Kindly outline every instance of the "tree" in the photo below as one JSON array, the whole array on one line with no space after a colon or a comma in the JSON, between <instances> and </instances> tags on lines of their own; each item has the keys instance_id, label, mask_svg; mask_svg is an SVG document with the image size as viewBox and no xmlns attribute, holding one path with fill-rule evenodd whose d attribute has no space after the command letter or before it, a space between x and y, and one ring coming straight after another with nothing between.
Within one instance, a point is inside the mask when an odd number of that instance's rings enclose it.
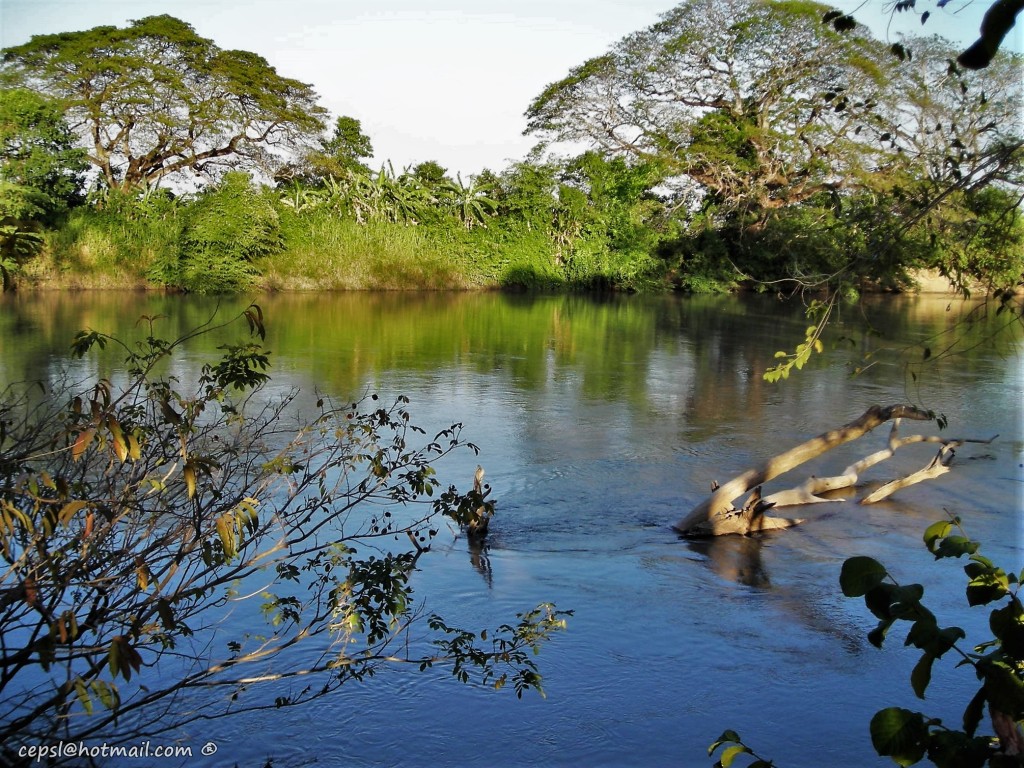
<instances>
[{"instance_id":1,"label":"tree","mask_svg":"<svg viewBox=\"0 0 1024 768\"><path fill-rule=\"evenodd\" d=\"M383 663L411 663L421 670L446 662L459 680L524 691L541 685L532 652L564 625L564 614L545 604L492 632L464 632L425 612L413 592L412 578L446 519L465 526L494 511L486 489L463 493L439 483L434 465L453 452L474 450L457 423L430 438L412 422L404 396L386 407L373 396L362 404L317 401L311 419L295 418L295 392L257 406L251 396L268 382L262 311L253 305L242 313L254 336L226 348L222 358L193 372L186 360L166 361L199 335L219 329L208 325L169 341L150 334L135 348L95 331L79 333L72 348L83 357L106 345L122 347L127 361L117 383L104 379L47 390L41 399L35 384L4 389L0 402L0 749L5 764L29 763L29 749L101 736L110 744L252 709L292 706L327 695L348 681L369 677ZM222 620L226 611L246 618L235 635ZM424 618L432 633L409 632ZM226 696L190 695L214 689Z\"/></svg>"},{"instance_id":2,"label":"tree","mask_svg":"<svg viewBox=\"0 0 1024 768\"><path fill-rule=\"evenodd\" d=\"M83 150L74 147L74 136L57 104L28 89L0 89L0 175L5 181L40 193L39 204L43 208L42 217L48 223L80 201L84 172L87 167Z\"/></svg>"},{"instance_id":3,"label":"tree","mask_svg":"<svg viewBox=\"0 0 1024 768\"><path fill-rule=\"evenodd\" d=\"M661 163L669 176L686 176L715 204L760 220L769 211L854 185L871 167L872 148L852 131L858 122L869 120L887 81L886 62L878 43L863 35L842 35L819 23L826 7L806 2L766 2L762 0L688 0L668 12L653 26L624 38L607 53L573 69L567 77L551 85L529 106L527 131L550 141L586 141L605 153Z\"/></svg>"},{"instance_id":4,"label":"tree","mask_svg":"<svg viewBox=\"0 0 1024 768\"><path fill-rule=\"evenodd\" d=\"M158 259L151 267L148 276L160 283L198 293L225 293L243 290L259 275L252 262L259 258L277 253L284 249L278 214L268 192L255 188L248 174L232 170L216 184L205 189L182 210L182 225L177 252Z\"/></svg>"},{"instance_id":5,"label":"tree","mask_svg":"<svg viewBox=\"0 0 1024 768\"><path fill-rule=\"evenodd\" d=\"M42 242L41 226L52 223L79 200L83 172L86 166L83 153L73 147L73 137L56 105L35 93L24 89L0 88L0 282L4 291L12 288L13 275L25 260L35 254Z\"/></svg>"},{"instance_id":6,"label":"tree","mask_svg":"<svg viewBox=\"0 0 1024 768\"><path fill-rule=\"evenodd\" d=\"M429 189L449 183L448 170L435 161L431 160L427 160L419 163L412 168L411 172L411 176Z\"/></svg>"},{"instance_id":7,"label":"tree","mask_svg":"<svg viewBox=\"0 0 1024 768\"><path fill-rule=\"evenodd\" d=\"M5 75L22 85L59 101L108 188L126 190L156 186L163 179L187 172L208 176L225 167L271 172L282 154L306 147L323 129L325 110L316 104L316 95L309 85L280 76L261 56L243 51L220 50L211 40L198 36L191 26L169 15L142 18L123 29L107 26L80 32L35 36L27 43L3 50Z\"/></svg>"},{"instance_id":8,"label":"tree","mask_svg":"<svg viewBox=\"0 0 1024 768\"><path fill-rule=\"evenodd\" d=\"M370 138L363 133L360 121L354 118L346 116L342 116L337 118L332 136L323 142L322 149L325 154L338 158L344 164L355 164L362 168L367 167L361 162L373 156L374 152Z\"/></svg>"},{"instance_id":9,"label":"tree","mask_svg":"<svg viewBox=\"0 0 1024 768\"><path fill-rule=\"evenodd\" d=\"M289 178L298 181L302 184L316 186L325 184L326 180L343 181L349 180L352 175L367 176L371 173L363 161L373 156L374 152L370 138L364 133L359 120L348 116L337 117L331 136L321 139L319 147L308 152L296 167L287 167L277 174L279 182Z\"/></svg>"},{"instance_id":10,"label":"tree","mask_svg":"<svg viewBox=\"0 0 1024 768\"><path fill-rule=\"evenodd\" d=\"M1008 52L980 72L967 72L953 63L957 49L939 37L914 40L914 53L897 66L893 88L904 96L896 102L888 122L893 128L880 135L879 176L885 186L875 186L881 205L887 207L897 229L878 227L874 251L890 250L909 238L928 243L921 266L938 269L966 291L973 282L984 282L994 290L1012 289L1024 274L1024 265L1018 245L1021 236L1020 204L1024 190L1024 127L1020 114L1022 56Z\"/></svg>"}]
</instances>

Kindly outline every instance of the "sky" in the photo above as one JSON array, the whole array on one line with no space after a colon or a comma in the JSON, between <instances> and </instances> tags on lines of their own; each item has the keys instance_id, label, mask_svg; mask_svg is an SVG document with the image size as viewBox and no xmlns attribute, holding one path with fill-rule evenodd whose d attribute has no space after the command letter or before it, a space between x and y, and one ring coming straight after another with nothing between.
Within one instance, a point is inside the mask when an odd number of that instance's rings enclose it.
<instances>
[{"instance_id":1,"label":"sky","mask_svg":"<svg viewBox=\"0 0 1024 768\"><path fill-rule=\"evenodd\" d=\"M166 13L183 20L223 49L242 49L260 54L283 75L311 84L330 113L358 118L375 149L374 164L390 160L397 170L430 159L465 178L487 168L497 172L527 155L536 140L521 135L526 123L523 112L546 85L563 77L571 67L602 53L626 34L649 25L673 5L672 0L311 0L0 0L0 48L23 43L34 35L86 29L101 25L125 26L132 20ZM919 9L933 12L925 27L914 13L887 14L892 0L835 0L832 4L870 26L878 38L895 40L897 32L938 34L960 43L973 42L989 0L953 0L943 9L935 8L935 0L918 0ZM1023 21L1011 33L1008 47L1021 52Z\"/></svg>"}]
</instances>

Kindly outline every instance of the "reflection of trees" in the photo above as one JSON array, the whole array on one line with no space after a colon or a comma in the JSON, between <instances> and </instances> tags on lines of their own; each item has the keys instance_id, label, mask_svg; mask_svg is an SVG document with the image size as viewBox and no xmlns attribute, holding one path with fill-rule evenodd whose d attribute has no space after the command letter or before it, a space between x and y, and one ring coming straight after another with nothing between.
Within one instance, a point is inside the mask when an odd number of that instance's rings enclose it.
<instances>
[{"instance_id":1,"label":"reflection of trees","mask_svg":"<svg viewBox=\"0 0 1024 768\"><path fill-rule=\"evenodd\" d=\"M762 560L762 541L761 537L739 536L720 536L703 539L682 539L686 546L704 557L707 564L717 576L725 580L756 588L769 588L771 584L770 578Z\"/></svg>"},{"instance_id":2,"label":"reflection of trees","mask_svg":"<svg viewBox=\"0 0 1024 768\"><path fill-rule=\"evenodd\" d=\"M722 416L743 412L755 424L770 396L760 374L772 364L774 352L801 336L805 322L800 307L762 296L644 297L529 296L488 293L359 293L328 294L274 294L258 297L268 319L268 340L273 368L344 398L361 394L367 386L387 388L397 375L427 372L444 378L458 369L501 378L517 391L544 391L570 380L583 401L624 403L645 416L685 421L692 437L716 430ZM125 292L51 293L5 297L0 322L5 345L3 368L6 380L49 379L53 365L62 362L75 329L88 327L125 338L143 338L148 331L141 316L159 316L157 331L172 336L207 321L217 310L236 313L251 300L247 296L219 299ZM945 311L950 302L886 297L861 303L868 322L891 338L920 340L947 329L962 313ZM882 344L863 335L866 324L858 311L846 310L840 332L859 340L868 352ZM202 355L233 339L211 337L189 355ZM966 332L983 339L988 325L980 322ZM836 362L834 355L813 359L812 367ZM114 366L119 358L111 355L99 364ZM970 352L957 366L971 366Z\"/></svg>"},{"instance_id":3,"label":"reflection of trees","mask_svg":"<svg viewBox=\"0 0 1024 768\"><path fill-rule=\"evenodd\" d=\"M493 575L490 560L488 554L488 547L485 540L479 539L469 538L467 544L470 556L470 561L472 566L483 578L489 589L493 586Z\"/></svg>"}]
</instances>

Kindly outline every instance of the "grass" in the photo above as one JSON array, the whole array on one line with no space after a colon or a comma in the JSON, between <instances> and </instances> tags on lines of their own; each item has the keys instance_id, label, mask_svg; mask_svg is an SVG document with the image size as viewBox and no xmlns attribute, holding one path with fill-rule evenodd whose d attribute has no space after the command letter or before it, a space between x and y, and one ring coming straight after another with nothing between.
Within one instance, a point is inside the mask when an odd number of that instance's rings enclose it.
<instances>
[{"instance_id":1,"label":"grass","mask_svg":"<svg viewBox=\"0 0 1024 768\"><path fill-rule=\"evenodd\" d=\"M323 210L296 213L290 209L279 209L283 249L252 261L257 276L252 288L275 291L378 290L464 290L506 288L525 290L559 290L620 285L634 287L644 279L633 259L608 254L606 246L591 252L582 240L574 251L559 252L546 232L499 224L467 230L456 223L413 226L389 222L358 223ZM161 266L179 264L182 238L181 208L166 204L155 213L128 215L89 208L77 209L58 230L49 233L43 252L23 267L19 275L23 285L59 288L109 288L122 287L164 289L157 276L176 273L174 268L163 270Z\"/></svg>"}]
</instances>

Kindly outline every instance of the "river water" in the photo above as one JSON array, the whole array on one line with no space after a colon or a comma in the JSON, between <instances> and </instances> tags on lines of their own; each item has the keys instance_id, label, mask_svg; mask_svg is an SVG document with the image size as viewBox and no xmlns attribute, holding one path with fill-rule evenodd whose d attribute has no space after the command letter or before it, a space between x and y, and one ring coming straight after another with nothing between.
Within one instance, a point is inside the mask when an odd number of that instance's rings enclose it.
<instances>
[{"instance_id":1,"label":"river water","mask_svg":"<svg viewBox=\"0 0 1024 768\"><path fill-rule=\"evenodd\" d=\"M498 505L484 556L470 552L464 538L441 534L415 578L416 599L454 625L476 630L497 625L545 600L574 611L568 627L539 656L547 698L463 687L441 670L389 669L312 706L193 726L184 739L198 746L212 739L220 750L202 765L254 765L409 766L710 766L706 748L726 728L736 729L757 752L784 767L891 765L872 751L867 722L883 706L906 706L956 723L975 688L974 676L947 660L937 663L926 702L914 698L908 679L917 657L903 647L904 632L895 629L881 652L864 638L874 622L861 601L843 598L836 581L843 559L860 553L880 559L904 582L920 581L940 622L967 628L969 645L984 639L987 611L966 609L960 564L932 559L920 542L925 526L951 512L959 515L990 556L1009 570L1021 570L1024 475L1024 375L1019 331L997 331L1000 318L970 323L970 306L939 297L876 297L843 309L822 353L783 384L766 384L761 376L776 352L801 342L807 324L800 307L768 297L532 297L496 294L290 294L261 296L274 368L271 391L318 389L343 401L378 391L385 400L404 393L416 420L431 433L457 421L482 453L455 457L438 468L442 481L468 486L479 461ZM946 416L948 436L998 439L961 448L951 473L869 507L844 501L797 510L805 525L763 538L728 537L708 542L680 541L670 526L703 499L710 487L813 435L852 420L873 404L916 403ZM24 295L0 302L0 382L51 377L68 367L67 344L78 327L131 336L145 314L167 335L243 308L248 300L96 293ZM881 433L815 461L776 489L798 484L808 474L834 473L885 443ZM864 477L867 487L923 466L935 449L911 445ZM185 350L182 363L209 358L223 338L219 334ZM102 357L75 371L105 376L113 363ZM933 424L915 424L904 431L937 432ZM946 355L954 325L961 342Z\"/></svg>"}]
</instances>

